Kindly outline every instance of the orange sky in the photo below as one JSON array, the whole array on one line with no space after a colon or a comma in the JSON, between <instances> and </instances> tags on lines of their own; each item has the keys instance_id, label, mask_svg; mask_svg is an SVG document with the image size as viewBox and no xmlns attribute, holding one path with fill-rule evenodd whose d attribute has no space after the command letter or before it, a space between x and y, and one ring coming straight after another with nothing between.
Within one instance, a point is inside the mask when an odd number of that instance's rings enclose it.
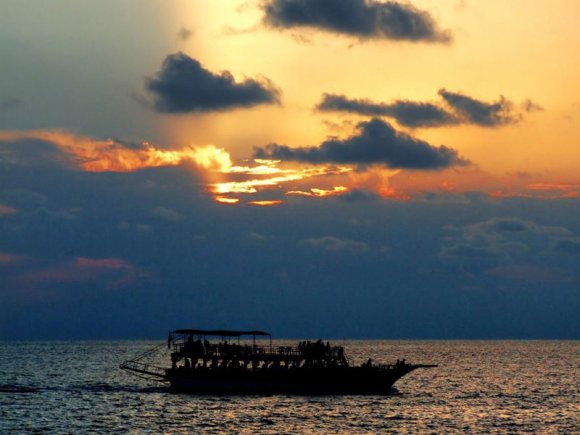
<instances>
[{"instance_id":1,"label":"orange sky","mask_svg":"<svg viewBox=\"0 0 580 435\"><path fill-rule=\"evenodd\" d=\"M260 22L261 15L256 2L217 0L210 2L182 2L174 10L175 27L185 26L193 32L189 39L175 42L174 51L181 51L198 60L210 71L228 70L239 80L248 77L266 76L282 90L282 104L224 113L197 115L167 115L162 124L162 141L173 146L214 144L230 153L233 159L249 159L254 146L263 146L271 142L295 146L316 146L330 135L348 136L353 123L366 118L348 114L320 113L313 110L324 92L343 94L355 98L367 98L377 102L388 102L398 99L437 102L437 90L443 87L488 102L497 101L502 95L513 103L517 111L527 99L544 109L524 114L520 123L494 128L467 125L433 128L403 129L435 145L445 145L455 149L473 164L471 168L447 174L418 173L399 175L396 183L399 189L436 189L445 182L459 190L519 189L528 182L576 183L580 164L580 79L580 57L577 53L579 6L575 1L538 2L518 1L489 1L484 4L470 1L416 1L414 5L432 13L442 28L451 30L455 38L450 45L384 41L361 42L348 37L313 31L280 31L264 29ZM522 184L522 174L531 178Z\"/></svg>"},{"instance_id":2,"label":"orange sky","mask_svg":"<svg viewBox=\"0 0 580 435\"><path fill-rule=\"evenodd\" d=\"M96 71L123 100L107 99L119 109L106 129L97 124L99 134L79 125L72 129L56 127L67 123L38 123L34 131L57 141L86 170L129 170L193 160L199 163L209 191L224 195L227 188L218 189L215 183L242 182L259 186L257 190L279 189L283 199L286 192L335 192L339 185L349 190L366 188L392 199L421 196L425 191L461 192L474 190L501 195L539 195L542 191L528 187L535 184L578 186L580 161L580 59L578 52L580 6L576 0L540 1L500 1L420 0L412 4L430 13L440 28L454 35L451 44L360 39L311 29L277 30L264 27L259 1L233 0L192 1L174 0L169 10L157 1L137 10L132 2L122 3L124 25L110 23L116 34L123 29L123 48L107 51L109 56L125 56L131 51L133 62L104 61L80 75L89 81ZM489 127L467 124L442 127L410 129L386 117L396 128L432 145L450 147L472 164L440 171L396 170L378 166L362 169L351 166L333 176L323 175L332 170L287 162L275 163L270 174L252 174L261 163L252 161L253 147L263 147L270 143L316 147L331 135L343 139L356 133L356 124L369 118L361 115L315 111L324 93L339 94L353 98L389 103L398 99L441 104L438 91L443 88L492 104L504 96L521 119L508 125ZM146 101L151 98L143 87L143 80L157 73L166 55L179 52L199 61L210 72L229 71L238 83L247 78L265 77L281 91L280 103L219 112L174 114L153 114ZM49 20L42 22L38 13L27 12L39 38L56 44L79 27L70 19L76 10L55 3ZM99 117L76 107L67 96L67 119L76 114L99 124ZM117 137L149 143L137 152L114 144ZM140 23L149 23L154 15L159 20L157 31L146 25L139 43L137 22L126 19L136 13ZM91 9L92 21L86 25L86 37L101 29L103 17ZM202 163L201 149L212 162L227 160L227 169ZM86 95L84 104L101 114L108 111ZM71 61L75 61L74 41L68 43ZM524 105L531 101L537 109L525 112ZM17 31L5 26L7 39ZM103 75L105 64L115 70ZM230 171L235 167L247 167L247 171ZM117 92L122 82L130 89ZM66 12L59 27L60 11ZM42 109L44 114L60 111ZM45 89L60 89L52 84Z\"/></svg>"}]
</instances>

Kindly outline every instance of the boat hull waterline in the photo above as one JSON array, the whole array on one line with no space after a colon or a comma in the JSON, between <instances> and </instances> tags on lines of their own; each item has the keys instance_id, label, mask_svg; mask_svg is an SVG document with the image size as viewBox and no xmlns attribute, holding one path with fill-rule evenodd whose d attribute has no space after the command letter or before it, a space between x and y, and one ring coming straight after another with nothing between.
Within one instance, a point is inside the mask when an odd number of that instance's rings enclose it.
<instances>
[{"instance_id":1,"label":"boat hull waterline","mask_svg":"<svg viewBox=\"0 0 580 435\"><path fill-rule=\"evenodd\" d=\"M321 394L374 394L381 395L393 393L392 385L404 375L419 367L410 365L399 369L374 370L371 368L367 370L355 367L344 370L319 370L275 373L247 372L229 373L201 372L179 373L179 369L175 371L168 370L166 378L172 391L201 394L298 394L303 395L312 394L316 395Z\"/></svg>"}]
</instances>

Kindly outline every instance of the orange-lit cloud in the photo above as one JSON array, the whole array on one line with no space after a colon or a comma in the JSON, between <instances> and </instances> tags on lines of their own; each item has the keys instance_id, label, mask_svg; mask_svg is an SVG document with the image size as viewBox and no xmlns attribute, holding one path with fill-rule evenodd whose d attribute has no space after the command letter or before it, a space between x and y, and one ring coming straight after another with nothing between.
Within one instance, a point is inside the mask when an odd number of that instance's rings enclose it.
<instances>
[{"instance_id":1,"label":"orange-lit cloud","mask_svg":"<svg viewBox=\"0 0 580 435\"><path fill-rule=\"evenodd\" d=\"M251 205L259 206L263 207L274 206L282 204L284 202L281 200L257 200L253 201L249 201L248 204Z\"/></svg>"},{"instance_id":2,"label":"orange-lit cloud","mask_svg":"<svg viewBox=\"0 0 580 435\"><path fill-rule=\"evenodd\" d=\"M400 170L394 170L382 168L372 168L364 172L350 174L350 177L354 186L359 189L364 189L375 192L382 198L394 200L408 200L411 198L409 194L394 187L391 180L395 176L401 172Z\"/></svg>"},{"instance_id":3,"label":"orange-lit cloud","mask_svg":"<svg viewBox=\"0 0 580 435\"><path fill-rule=\"evenodd\" d=\"M259 166L232 166L230 172L220 171L222 175L228 173L231 175L254 176L259 175L261 178L251 178L243 180L231 180L208 184L208 191L218 197L222 197L229 194L255 194L262 190L267 189L279 188L284 183L299 181L314 177L326 175L337 175L346 173L351 171L351 168L345 167L328 166L300 168L290 168L284 169L274 166L280 162L274 161L258 160Z\"/></svg>"},{"instance_id":4,"label":"orange-lit cloud","mask_svg":"<svg viewBox=\"0 0 580 435\"><path fill-rule=\"evenodd\" d=\"M327 189L312 188L308 191L302 191L298 190L285 192L288 195L294 196L317 197L336 196L341 195L349 191L348 187L340 186L336 186L332 188L334 189L326 190Z\"/></svg>"},{"instance_id":5,"label":"orange-lit cloud","mask_svg":"<svg viewBox=\"0 0 580 435\"><path fill-rule=\"evenodd\" d=\"M16 263L21 261L25 258L24 256L11 253L3 252L0 251L0 265L7 264L11 264Z\"/></svg>"},{"instance_id":6,"label":"orange-lit cloud","mask_svg":"<svg viewBox=\"0 0 580 435\"><path fill-rule=\"evenodd\" d=\"M206 191L212 196L217 203L228 204L248 203L259 200L254 195L267 190L279 190L281 195L298 196L310 198L319 198L342 195L356 189L373 192L385 199L406 201L429 192L441 192L460 195L465 192L476 191L484 193L493 199L522 198L553 199L580 198L580 184L572 182L544 181L539 173L537 181L527 177L523 178L515 175L495 176L475 168L463 168L440 171L414 171L396 170L371 166L357 171L353 165L338 166L332 165L311 165L287 163L272 159L256 159L237 164L225 149L212 145L183 147L178 149L162 149L146 142L139 144L130 144L111 139L102 140L61 131L39 130L24 132L0 132L0 141L11 141L27 139L41 140L52 144L68 157L70 162L82 170L92 172L110 171L115 172L130 172L152 167L173 166L188 162L193 163L204 181ZM0 204L0 216L7 216L19 212L11 206ZM311 179L322 177L324 181L313 188ZM247 200L240 198L246 195Z\"/></svg>"},{"instance_id":7,"label":"orange-lit cloud","mask_svg":"<svg viewBox=\"0 0 580 435\"><path fill-rule=\"evenodd\" d=\"M122 259L116 258L97 258L77 257L53 266L37 270L28 274L26 280L31 282L46 283L76 283L93 282L98 279L103 279L108 281L108 287L122 287L135 281L136 279L148 276L135 266Z\"/></svg>"},{"instance_id":8,"label":"orange-lit cloud","mask_svg":"<svg viewBox=\"0 0 580 435\"><path fill-rule=\"evenodd\" d=\"M240 199L238 198L233 198L221 196L215 196L214 198L216 202L226 204L236 204L240 202Z\"/></svg>"},{"instance_id":9,"label":"orange-lit cloud","mask_svg":"<svg viewBox=\"0 0 580 435\"><path fill-rule=\"evenodd\" d=\"M219 171L228 171L232 164L229 154L225 151L212 145L201 147L186 147L181 149L165 150L146 142L129 146L113 139L102 140L73 134L61 131L38 130L25 132L0 132L0 141L31 139L47 141L55 145L66 154L82 169L89 172L129 172L152 167L179 165L184 162L191 161L203 168Z\"/></svg>"},{"instance_id":10,"label":"orange-lit cloud","mask_svg":"<svg viewBox=\"0 0 580 435\"><path fill-rule=\"evenodd\" d=\"M567 199L580 198L580 184L572 184L556 183L542 182L540 183L532 183L520 189L515 189L511 191L505 190L498 190L489 193L489 196L498 199L521 198L528 198L552 200L561 199Z\"/></svg>"},{"instance_id":11,"label":"orange-lit cloud","mask_svg":"<svg viewBox=\"0 0 580 435\"><path fill-rule=\"evenodd\" d=\"M111 139L101 140L60 131L39 130L24 132L0 132L0 141L10 141L26 139L43 140L56 146L72 160L82 170L92 172L129 172L153 167L178 165L185 162L191 162L196 164L207 184L207 189L218 203L233 204L240 202L238 198L232 198L230 194L254 194L265 189L279 188L282 184L318 176L343 174L352 171L350 167L338 167L333 165L309 167L291 167L281 168L279 160L255 159L251 165L235 165L229 153L224 149L213 145L199 146L190 146L179 149L161 149L147 142L140 144L127 144ZM10 214L13 209L1 205L0 214Z\"/></svg>"},{"instance_id":12,"label":"orange-lit cloud","mask_svg":"<svg viewBox=\"0 0 580 435\"><path fill-rule=\"evenodd\" d=\"M4 216L11 215L17 213L17 211L15 208L8 206L0 204L0 216Z\"/></svg>"},{"instance_id":13,"label":"orange-lit cloud","mask_svg":"<svg viewBox=\"0 0 580 435\"><path fill-rule=\"evenodd\" d=\"M382 198L403 201L408 201L412 198L409 194L397 190L391 186L384 186L379 188L377 192Z\"/></svg>"}]
</instances>

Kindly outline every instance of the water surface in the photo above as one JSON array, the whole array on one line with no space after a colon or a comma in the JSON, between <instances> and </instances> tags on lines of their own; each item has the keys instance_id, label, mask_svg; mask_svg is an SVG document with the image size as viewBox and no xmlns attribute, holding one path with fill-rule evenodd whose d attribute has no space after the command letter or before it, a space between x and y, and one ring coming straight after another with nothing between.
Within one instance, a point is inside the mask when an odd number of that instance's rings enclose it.
<instances>
[{"instance_id":1,"label":"water surface","mask_svg":"<svg viewBox=\"0 0 580 435\"><path fill-rule=\"evenodd\" d=\"M437 363L439 368L418 370L396 382L397 391L388 396L236 396L214 397L168 393L161 384L134 377L116 368L120 362L161 342L126 341L108 342L0 342L0 433L102 433L106 432L163 433L372 433L429 432L580 433L580 341L347 341L334 343L344 345L352 362L360 363L371 357L378 362L393 362L400 357L414 363ZM280 345L292 344L281 340Z\"/></svg>"}]
</instances>

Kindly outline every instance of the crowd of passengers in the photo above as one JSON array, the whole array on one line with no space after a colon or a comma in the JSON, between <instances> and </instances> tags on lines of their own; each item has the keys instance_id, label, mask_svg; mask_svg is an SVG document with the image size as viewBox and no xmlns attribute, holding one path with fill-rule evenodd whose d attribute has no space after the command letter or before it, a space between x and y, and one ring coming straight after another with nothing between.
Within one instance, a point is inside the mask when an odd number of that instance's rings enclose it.
<instances>
[{"instance_id":1,"label":"crowd of passengers","mask_svg":"<svg viewBox=\"0 0 580 435\"><path fill-rule=\"evenodd\" d=\"M255 345L243 345L225 342L220 342L214 345L205 340L198 339L194 341L191 336L178 351L171 354L172 367L176 368L179 361L184 360L182 368L229 368L234 367L247 368L250 362L254 368L288 368L312 365L344 365L346 361L343 347L331 347L329 342L325 343L321 340L315 341L301 341L297 347L288 347L268 348ZM255 360L258 355L259 362Z\"/></svg>"}]
</instances>

